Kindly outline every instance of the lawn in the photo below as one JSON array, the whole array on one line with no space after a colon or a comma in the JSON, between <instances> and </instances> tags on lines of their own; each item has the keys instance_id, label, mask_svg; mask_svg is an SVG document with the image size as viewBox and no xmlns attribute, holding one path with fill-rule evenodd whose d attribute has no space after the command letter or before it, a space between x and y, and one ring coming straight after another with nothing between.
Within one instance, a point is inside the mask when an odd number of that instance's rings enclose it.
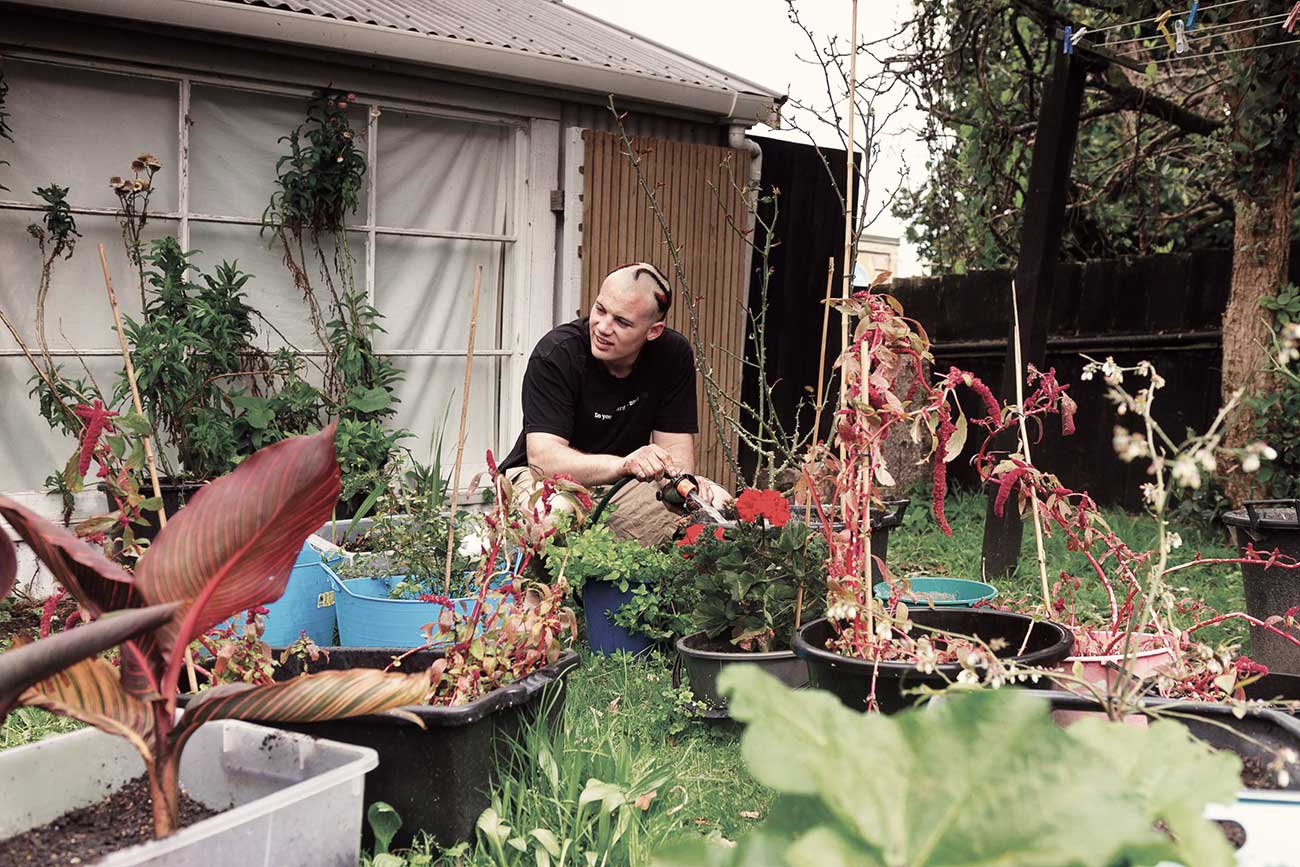
<instances>
[{"instance_id":1,"label":"lawn","mask_svg":"<svg viewBox=\"0 0 1300 867\"><path fill-rule=\"evenodd\" d=\"M685 832L735 839L766 816L773 796L745 772L738 731L691 718L681 707L690 694L673 686L670 659L656 655L647 659L605 658L584 653L580 668L569 675L564 733L535 732L518 748L514 766L495 794L501 826L500 848L487 844L442 854L426 843L401 856L406 864L445 867L539 864L531 848L525 853L510 845L512 839L536 847L534 831L551 832L556 838L611 855L608 864L647 864L650 851ZM940 534L921 497L890 540L889 562L901 575L934 574L977 578L984 516L984 498L958 493L948 500L953 536ZM1198 596L1226 611L1241 608L1242 592L1238 569L1220 566L1187 575L1179 594ZM73 728L77 725L28 708L11 715L0 733L0 748L12 747ZM1032 532L1027 531L1016 575L1000 584L1004 598L1034 596L1038 583ZM1153 533L1149 519L1107 509L1106 519L1134 547L1148 548ZM1231 554L1225 543L1190 528L1178 527L1185 543L1181 553ZM1047 544L1051 575L1064 568L1081 575L1082 559L1066 551L1058 538ZM577 806L584 791L603 794L611 819L602 825L596 805Z\"/></svg>"}]
</instances>

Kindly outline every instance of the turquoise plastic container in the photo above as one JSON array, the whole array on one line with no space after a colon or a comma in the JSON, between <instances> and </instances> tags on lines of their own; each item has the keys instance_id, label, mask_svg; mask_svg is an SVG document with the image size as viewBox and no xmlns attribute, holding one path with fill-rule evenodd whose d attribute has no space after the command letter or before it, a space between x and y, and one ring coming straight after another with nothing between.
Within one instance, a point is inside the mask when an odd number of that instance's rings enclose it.
<instances>
[{"instance_id":1,"label":"turquoise plastic container","mask_svg":"<svg viewBox=\"0 0 1300 867\"><path fill-rule=\"evenodd\" d=\"M342 580L329 566L324 566L334 586L339 636L338 645L345 647L376 647L409 648L425 646L426 640L421 628L426 624L436 622L444 609L442 604L414 599L393 599L389 595L393 587L405 577L400 575ZM463 597L452 600L456 610L465 615L472 613L477 597ZM500 600L494 597L485 600L485 613L494 612Z\"/></svg>"},{"instance_id":2,"label":"turquoise plastic container","mask_svg":"<svg viewBox=\"0 0 1300 867\"><path fill-rule=\"evenodd\" d=\"M280 598L266 605L268 612L263 619L264 625L263 641L274 648L293 644L304 631L317 645L328 646L334 643L336 623L335 590L326 566L322 562L321 555L309 544L304 544L291 570L290 577L284 593ZM230 620L242 634L245 618L242 613Z\"/></svg>"},{"instance_id":3,"label":"turquoise plastic container","mask_svg":"<svg viewBox=\"0 0 1300 867\"><path fill-rule=\"evenodd\" d=\"M942 608L971 607L977 603L994 599L998 594L997 588L990 584L973 580L939 577L915 577L908 579L911 590L901 594L900 599L909 606ZM874 588L876 599L888 600L891 594L891 586L886 582L878 582Z\"/></svg>"}]
</instances>

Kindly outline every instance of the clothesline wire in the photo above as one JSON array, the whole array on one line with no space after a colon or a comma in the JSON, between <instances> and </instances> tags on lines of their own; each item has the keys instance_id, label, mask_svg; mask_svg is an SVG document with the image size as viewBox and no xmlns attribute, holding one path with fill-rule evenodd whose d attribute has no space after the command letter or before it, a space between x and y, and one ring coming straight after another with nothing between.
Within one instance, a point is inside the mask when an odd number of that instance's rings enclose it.
<instances>
[{"instance_id":1,"label":"clothesline wire","mask_svg":"<svg viewBox=\"0 0 1300 867\"><path fill-rule=\"evenodd\" d=\"M1283 45L1300 44L1300 37L1264 44L1228 49L1222 49L1205 52L1188 53L1150 61L1150 63L1161 65L1175 62L1191 60L1197 58L1205 58L1222 55L1261 50ZM1127 59L1136 59L1135 57L1128 55L1118 55Z\"/></svg>"},{"instance_id":2,"label":"clothesline wire","mask_svg":"<svg viewBox=\"0 0 1300 867\"><path fill-rule=\"evenodd\" d=\"M1202 38L1206 35L1206 31L1216 30L1259 22L1272 22L1288 17L1289 12L1282 13L1234 22L1224 22L1217 24L1199 25L1192 31L1187 34L1187 40L1192 41ZM1099 47L1112 48L1117 46L1159 38L1160 34L1150 34L1119 40L1097 43ZM1222 36L1241 31L1237 30L1231 30L1224 33L1212 33L1211 36ZM1087 36L1100 31L1089 30L1084 34Z\"/></svg>"},{"instance_id":3,"label":"clothesline wire","mask_svg":"<svg viewBox=\"0 0 1300 867\"><path fill-rule=\"evenodd\" d=\"M1152 17L1096 28L1089 28L1088 33L1093 34L1133 26L1158 20L1164 14L1163 12ZM1248 0L1224 0L1224 2L1198 6L1198 14L1214 9L1233 6ZM1175 14L1178 17L1185 16L1190 9L1190 7Z\"/></svg>"}]
</instances>

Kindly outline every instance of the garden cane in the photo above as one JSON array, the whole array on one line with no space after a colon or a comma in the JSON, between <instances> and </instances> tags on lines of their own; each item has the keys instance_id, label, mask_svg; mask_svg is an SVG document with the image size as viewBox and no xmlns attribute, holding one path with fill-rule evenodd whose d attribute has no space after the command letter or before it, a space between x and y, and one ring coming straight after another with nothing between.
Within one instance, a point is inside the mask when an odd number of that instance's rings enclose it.
<instances>
[{"instance_id":1,"label":"garden cane","mask_svg":"<svg viewBox=\"0 0 1300 867\"><path fill-rule=\"evenodd\" d=\"M117 300L112 284L103 243L98 248L107 291L132 396L133 404L136 413L144 418L144 414L133 363L126 340ZM160 527L166 527L167 519L165 506L161 504L162 496L150 435L146 434L141 437L154 497L160 501L158 513ZM187 646L184 655L184 659L188 683L191 692L197 692L198 688L192 654Z\"/></svg>"},{"instance_id":2,"label":"garden cane","mask_svg":"<svg viewBox=\"0 0 1300 867\"><path fill-rule=\"evenodd\" d=\"M475 272L472 299L470 324L460 419L459 424L456 455L454 467L448 528L448 543L444 576L444 595L450 595L450 587L455 534L455 516L458 500L463 453L465 443L475 339L482 272L482 265L477 265ZM490 565L485 571L485 575L492 571Z\"/></svg>"}]
</instances>

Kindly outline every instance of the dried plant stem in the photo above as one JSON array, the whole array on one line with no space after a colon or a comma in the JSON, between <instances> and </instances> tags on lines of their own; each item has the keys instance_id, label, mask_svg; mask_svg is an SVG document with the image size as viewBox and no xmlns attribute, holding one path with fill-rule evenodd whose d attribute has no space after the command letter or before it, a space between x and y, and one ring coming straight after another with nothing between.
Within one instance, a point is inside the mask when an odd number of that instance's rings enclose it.
<instances>
[{"instance_id":1,"label":"dried plant stem","mask_svg":"<svg viewBox=\"0 0 1300 867\"><path fill-rule=\"evenodd\" d=\"M50 390L51 394L58 403L64 414L71 423L72 429L76 429L84 426L82 421L64 404L59 391L47 371L37 361L7 316L0 309L0 320L5 326L36 373Z\"/></svg>"},{"instance_id":2,"label":"dried plant stem","mask_svg":"<svg viewBox=\"0 0 1300 867\"><path fill-rule=\"evenodd\" d=\"M454 462L450 512L448 526L448 540L444 576L444 595L450 595L451 574L455 539L455 517L458 501L463 455L466 437L467 418L469 406L472 371L483 265L476 266L472 295L470 324L457 443L456 457Z\"/></svg>"},{"instance_id":3,"label":"dried plant stem","mask_svg":"<svg viewBox=\"0 0 1300 867\"><path fill-rule=\"evenodd\" d=\"M1024 410L1024 371L1022 355L1021 335L1016 287L1013 280L1011 290L1013 311L1014 353L1016 368L1016 394L1020 445L1026 464L1032 464L1029 438ZM1051 597L1047 574L1046 557L1035 486L1030 485L1031 511L1035 534L1036 550L1045 610L1051 612Z\"/></svg>"},{"instance_id":4,"label":"dried plant stem","mask_svg":"<svg viewBox=\"0 0 1300 867\"><path fill-rule=\"evenodd\" d=\"M819 356L818 377L816 391L816 400L812 433L812 440L814 447L819 439L821 413L823 405L825 378L824 373L828 338L829 318L834 281L834 256L828 259L828 266ZM809 498L805 508L805 526L810 525L814 496L820 501L820 490L809 485ZM795 630L800 629L804 588L802 584L797 590L796 597ZM804 544L805 560L807 549L807 538Z\"/></svg>"},{"instance_id":5,"label":"dried plant stem","mask_svg":"<svg viewBox=\"0 0 1300 867\"><path fill-rule=\"evenodd\" d=\"M144 418L144 412L137 382L133 363L127 343L117 300L113 287L104 247L101 242L98 247L106 288L132 397L135 412ZM162 503L162 495L151 437L144 433L142 440L146 463L150 478L154 497L159 500L158 514L160 527L165 527L167 522L166 508ZM190 692L197 692L198 688L192 655L187 645L184 659Z\"/></svg>"}]
</instances>

